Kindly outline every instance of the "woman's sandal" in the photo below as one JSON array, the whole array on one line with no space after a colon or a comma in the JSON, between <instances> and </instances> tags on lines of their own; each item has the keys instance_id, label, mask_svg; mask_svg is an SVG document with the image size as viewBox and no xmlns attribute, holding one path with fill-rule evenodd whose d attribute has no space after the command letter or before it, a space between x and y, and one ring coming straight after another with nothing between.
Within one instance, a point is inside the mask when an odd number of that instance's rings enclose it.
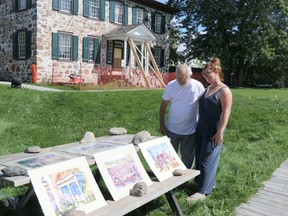
<instances>
[{"instance_id":1,"label":"woman's sandal","mask_svg":"<svg viewBox=\"0 0 288 216\"><path fill-rule=\"evenodd\" d=\"M192 195L186 198L186 201L191 202L203 200L206 198L206 195L198 192L196 193L195 193Z\"/></svg>"}]
</instances>

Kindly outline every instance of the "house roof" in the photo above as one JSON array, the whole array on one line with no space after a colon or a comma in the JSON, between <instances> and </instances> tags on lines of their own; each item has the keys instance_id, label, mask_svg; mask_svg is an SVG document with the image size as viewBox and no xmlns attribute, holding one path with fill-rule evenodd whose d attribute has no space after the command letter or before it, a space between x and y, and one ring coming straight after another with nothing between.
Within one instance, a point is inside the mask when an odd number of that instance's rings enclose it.
<instances>
[{"instance_id":1,"label":"house roof","mask_svg":"<svg viewBox=\"0 0 288 216\"><path fill-rule=\"evenodd\" d=\"M143 42L144 41L154 41L157 39L156 38L152 32L143 24L136 24L138 25L134 25L120 26L112 30L103 36L109 40L127 40L130 38L131 38L135 41Z\"/></svg>"},{"instance_id":2,"label":"house roof","mask_svg":"<svg viewBox=\"0 0 288 216\"><path fill-rule=\"evenodd\" d=\"M129 0L131 1L142 5L145 6L161 11L171 14L179 12L180 10L167 5L157 1L153 0Z\"/></svg>"}]
</instances>

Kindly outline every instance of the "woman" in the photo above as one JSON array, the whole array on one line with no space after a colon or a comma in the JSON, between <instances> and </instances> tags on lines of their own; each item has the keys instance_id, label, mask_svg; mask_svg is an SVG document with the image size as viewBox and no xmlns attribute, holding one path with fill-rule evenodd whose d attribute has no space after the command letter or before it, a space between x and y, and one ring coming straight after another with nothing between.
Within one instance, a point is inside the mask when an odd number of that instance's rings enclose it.
<instances>
[{"instance_id":1,"label":"woman","mask_svg":"<svg viewBox=\"0 0 288 216\"><path fill-rule=\"evenodd\" d=\"M216 184L216 174L223 141L224 132L230 115L232 104L232 94L228 86L223 83L224 79L219 58L212 58L203 69L202 75L207 81L210 84L203 94L199 99L199 119L196 131L197 142L196 143L196 169L200 171L200 175L195 179L198 184L198 192L188 197L186 201L196 201L205 199L207 195L211 193Z\"/></svg>"}]
</instances>

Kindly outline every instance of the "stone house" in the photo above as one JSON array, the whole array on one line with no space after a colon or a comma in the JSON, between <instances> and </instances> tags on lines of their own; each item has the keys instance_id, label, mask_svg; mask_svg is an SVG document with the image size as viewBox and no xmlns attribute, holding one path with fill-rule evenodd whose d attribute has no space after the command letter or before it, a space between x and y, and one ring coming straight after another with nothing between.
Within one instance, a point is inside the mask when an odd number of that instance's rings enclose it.
<instances>
[{"instance_id":1,"label":"stone house","mask_svg":"<svg viewBox=\"0 0 288 216\"><path fill-rule=\"evenodd\" d=\"M171 16L179 10L153 0L49 0L0 0L0 80L10 81L15 76L21 77L22 82L32 82L40 84L47 83L60 83L79 82L99 84L100 76L110 74L125 76L128 80L137 79L139 85L139 67L143 69L147 77L153 77L153 68L151 68L151 61L155 62L160 73L168 72L167 58L169 57L169 27ZM138 78L134 77L138 74Z\"/></svg>"}]
</instances>

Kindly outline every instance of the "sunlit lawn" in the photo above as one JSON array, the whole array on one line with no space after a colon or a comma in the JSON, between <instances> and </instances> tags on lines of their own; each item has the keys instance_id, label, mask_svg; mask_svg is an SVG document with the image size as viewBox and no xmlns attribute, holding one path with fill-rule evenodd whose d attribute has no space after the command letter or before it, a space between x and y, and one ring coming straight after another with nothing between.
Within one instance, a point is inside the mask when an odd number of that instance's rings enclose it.
<instances>
[{"instance_id":1,"label":"sunlit lawn","mask_svg":"<svg viewBox=\"0 0 288 216\"><path fill-rule=\"evenodd\" d=\"M159 107L163 90L120 91L110 92L41 92L24 89L17 90L4 86L0 86L0 96L1 100L0 107L0 156L23 151L29 146L36 145L42 148L81 140L86 131L91 131L97 136L107 135L110 127L123 127L127 129L128 133L133 134L143 130L149 131L152 135L160 136L158 129L159 117ZM226 133L217 176L217 185L215 190L205 201L194 204L186 203L185 198L196 191L196 185L191 181L176 189L175 192L184 215L233 215L235 208L245 201L260 188L263 182L271 177L272 172L283 162L288 158L288 144L286 140L288 109L288 90L260 89L232 89L234 99L232 112ZM164 195L128 215L172 215L171 211ZM0 189L0 197L2 200L5 194L22 193L26 188L18 189ZM39 213L39 206L34 203L28 203L29 210L34 209ZM14 215L9 211L0 208L0 215Z\"/></svg>"}]
</instances>

